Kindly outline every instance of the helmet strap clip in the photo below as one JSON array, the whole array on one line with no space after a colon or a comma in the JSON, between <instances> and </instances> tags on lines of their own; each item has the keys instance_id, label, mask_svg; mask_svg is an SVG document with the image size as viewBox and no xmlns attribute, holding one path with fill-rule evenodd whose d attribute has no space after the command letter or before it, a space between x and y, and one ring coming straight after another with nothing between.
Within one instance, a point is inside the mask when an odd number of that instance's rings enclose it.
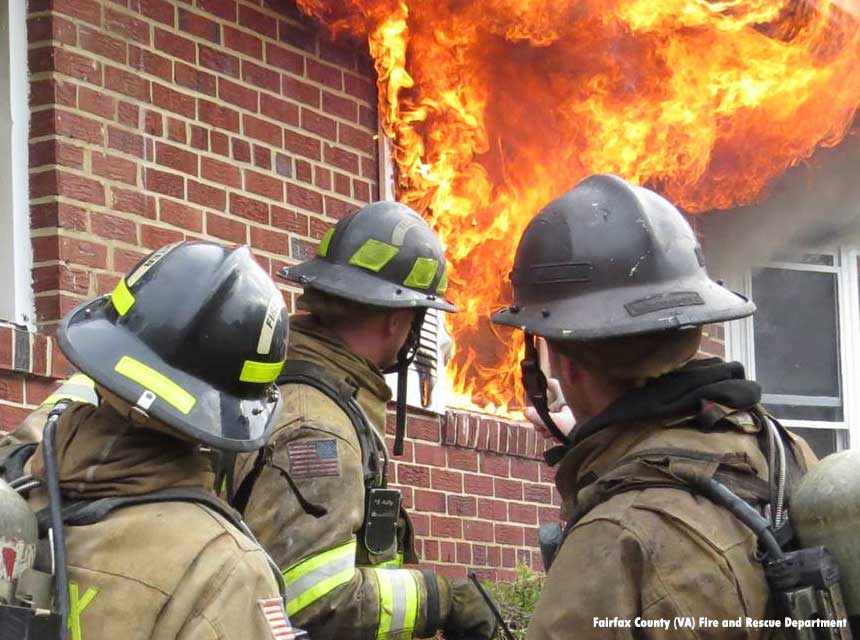
<instances>
[{"instance_id":1,"label":"helmet strap clip","mask_svg":"<svg viewBox=\"0 0 860 640\"><path fill-rule=\"evenodd\" d=\"M540 358L535 341L535 336L530 333L525 333L525 355L521 362L521 368L522 378L526 393L529 400L543 422L555 439L565 446L570 444L569 439L555 423L551 416L549 407L546 378L540 366Z\"/></svg>"}]
</instances>

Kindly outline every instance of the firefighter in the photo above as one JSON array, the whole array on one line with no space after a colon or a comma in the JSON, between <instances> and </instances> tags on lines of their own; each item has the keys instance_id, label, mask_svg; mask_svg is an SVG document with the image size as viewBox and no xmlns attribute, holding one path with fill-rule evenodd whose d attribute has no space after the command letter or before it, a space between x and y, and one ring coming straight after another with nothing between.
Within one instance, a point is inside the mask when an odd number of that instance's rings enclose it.
<instances>
[{"instance_id":1,"label":"firefighter","mask_svg":"<svg viewBox=\"0 0 860 640\"><path fill-rule=\"evenodd\" d=\"M703 325L751 316L755 305L708 278L697 237L677 209L657 194L611 175L594 175L545 207L525 229L511 274L515 303L492 317L495 323L521 329L526 333L525 382L537 413L561 442L546 458L556 466L556 483L562 497L565 528L542 528L541 541L551 567L528 632L529 640L612 638L766 638L773 629L747 626L727 627L721 621L773 619L765 571L757 558L757 535L721 504L690 489L717 480L769 517L775 531L786 519L791 488L815 458L805 442L785 430L760 407L760 385L745 378L742 366L715 358L697 359ZM551 369L577 422L569 434L552 423L545 380L539 368L535 335L547 340ZM675 619L695 618L695 631L678 631ZM717 622L700 626L700 618Z\"/></svg>"},{"instance_id":2,"label":"firefighter","mask_svg":"<svg viewBox=\"0 0 860 640\"><path fill-rule=\"evenodd\" d=\"M441 630L449 638L491 638L496 623L474 586L429 572L401 568L401 564L417 562L409 519L400 506L400 493L387 487L386 409L391 394L382 373L398 371L398 441L403 433L406 368L415 351L426 309L452 312L456 308L443 297L447 284L446 262L441 245L425 221L406 205L377 201L343 218L323 236L316 258L284 269L281 275L304 289L297 306L308 313L293 316L288 361L279 384L286 405L270 442L260 454L244 454L237 460L232 501L285 574L287 612L314 640L431 637Z\"/></svg>"},{"instance_id":3,"label":"firefighter","mask_svg":"<svg viewBox=\"0 0 860 640\"><path fill-rule=\"evenodd\" d=\"M3 467L7 479L27 484L26 474L50 489L52 468L61 491L66 543L55 555L65 553L69 587L55 594L70 640L221 638L240 640L281 638L286 624L279 573L233 511L212 494L213 468L206 448L248 452L262 446L274 424L281 402L274 382L285 361L288 320L282 295L245 246L231 250L210 242L185 242L163 247L146 258L119 281L113 293L77 307L60 323L57 339L62 352L80 370L48 404L59 401L43 434L26 425L21 440L41 441L39 445L23 443L6 451ZM45 505L45 489L31 491L30 502L36 511Z\"/></svg>"}]
</instances>

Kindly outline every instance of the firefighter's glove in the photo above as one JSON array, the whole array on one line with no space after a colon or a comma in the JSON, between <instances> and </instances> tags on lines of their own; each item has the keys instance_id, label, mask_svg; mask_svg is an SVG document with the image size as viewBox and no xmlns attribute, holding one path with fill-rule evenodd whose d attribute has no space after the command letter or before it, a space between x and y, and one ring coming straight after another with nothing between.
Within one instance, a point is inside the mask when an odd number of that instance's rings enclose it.
<instances>
[{"instance_id":1,"label":"firefighter's glove","mask_svg":"<svg viewBox=\"0 0 860 640\"><path fill-rule=\"evenodd\" d=\"M495 636L497 623L493 613L473 583L461 580L450 581L440 578L439 583L445 581L444 585L440 584L440 594L444 599L443 591L448 591L449 611L442 627L443 633L446 640L490 640Z\"/></svg>"}]
</instances>

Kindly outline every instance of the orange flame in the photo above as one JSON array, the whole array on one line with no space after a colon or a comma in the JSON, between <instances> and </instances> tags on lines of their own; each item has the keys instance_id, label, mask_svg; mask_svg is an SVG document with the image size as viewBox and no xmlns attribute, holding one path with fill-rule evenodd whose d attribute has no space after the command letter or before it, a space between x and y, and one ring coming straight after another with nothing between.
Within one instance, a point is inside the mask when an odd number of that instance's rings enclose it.
<instances>
[{"instance_id":1,"label":"orange flame","mask_svg":"<svg viewBox=\"0 0 860 640\"><path fill-rule=\"evenodd\" d=\"M828 0L813 5L807 0L348 0L299 0L300 7L336 33L367 39L378 74L382 126L393 142L400 200L424 212L447 246L451 265L451 294L462 311L448 320L456 345L450 367L457 406L505 414L516 408L522 395L517 371L522 342L518 334L493 330L487 314L511 301L507 277L521 232L539 208L593 172L610 172L655 188L691 213L751 203L762 195L771 181L823 145L835 145L846 135L860 102L860 35L855 20Z\"/></svg>"}]
</instances>

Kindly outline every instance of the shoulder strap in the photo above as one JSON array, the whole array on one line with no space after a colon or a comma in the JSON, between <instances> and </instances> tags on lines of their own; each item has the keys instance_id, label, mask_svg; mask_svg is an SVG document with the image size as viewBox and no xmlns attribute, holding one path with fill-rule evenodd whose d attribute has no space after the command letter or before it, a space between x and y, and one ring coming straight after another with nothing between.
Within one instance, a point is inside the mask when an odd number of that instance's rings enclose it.
<instances>
[{"instance_id":1,"label":"shoulder strap","mask_svg":"<svg viewBox=\"0 0 860 640\"><path fill-rule=\"evenodd\" d=\"M0 457L0 476L7 482L11 482L24 476L24 467L37 448L37 444L33 443L10 446Z\"/></svg>"},{"instance_id":2,"label":"shoulder strap","mask_svg":"<svg viewBox=\"0 0 860 640\"><path fill-rule=\"evenodd\" d=\"M186 502L200 504L216 512L241 531L246 532L246 527L239 513L221 500L201 489L180 487L162 490L141 495L108 497L91 500L65 501L62 509L63 521L67 526L84 526L100 522L115 511L130 506L163 502ZM50 525L47 508L36 513L41 536L45 534Z\"/></svg>"},{"instance_id":3,"label":"shoulder strap","mask_svg":"<svg viewBox=\"0 0 860 640\"><path fill-rule=\"evenodd\" d=\"M338 406L349 418L356 432L360 444L365 485L368 489L379 484L378 478L383 468L377 452L377 445L370 424L355 397L355 389L333 378L325 368L313 362L302 360L287 360L280 376L277 381L277 385L292 384L304 384L312 387L324 394Z\"/></svg>"}]
</instances>

